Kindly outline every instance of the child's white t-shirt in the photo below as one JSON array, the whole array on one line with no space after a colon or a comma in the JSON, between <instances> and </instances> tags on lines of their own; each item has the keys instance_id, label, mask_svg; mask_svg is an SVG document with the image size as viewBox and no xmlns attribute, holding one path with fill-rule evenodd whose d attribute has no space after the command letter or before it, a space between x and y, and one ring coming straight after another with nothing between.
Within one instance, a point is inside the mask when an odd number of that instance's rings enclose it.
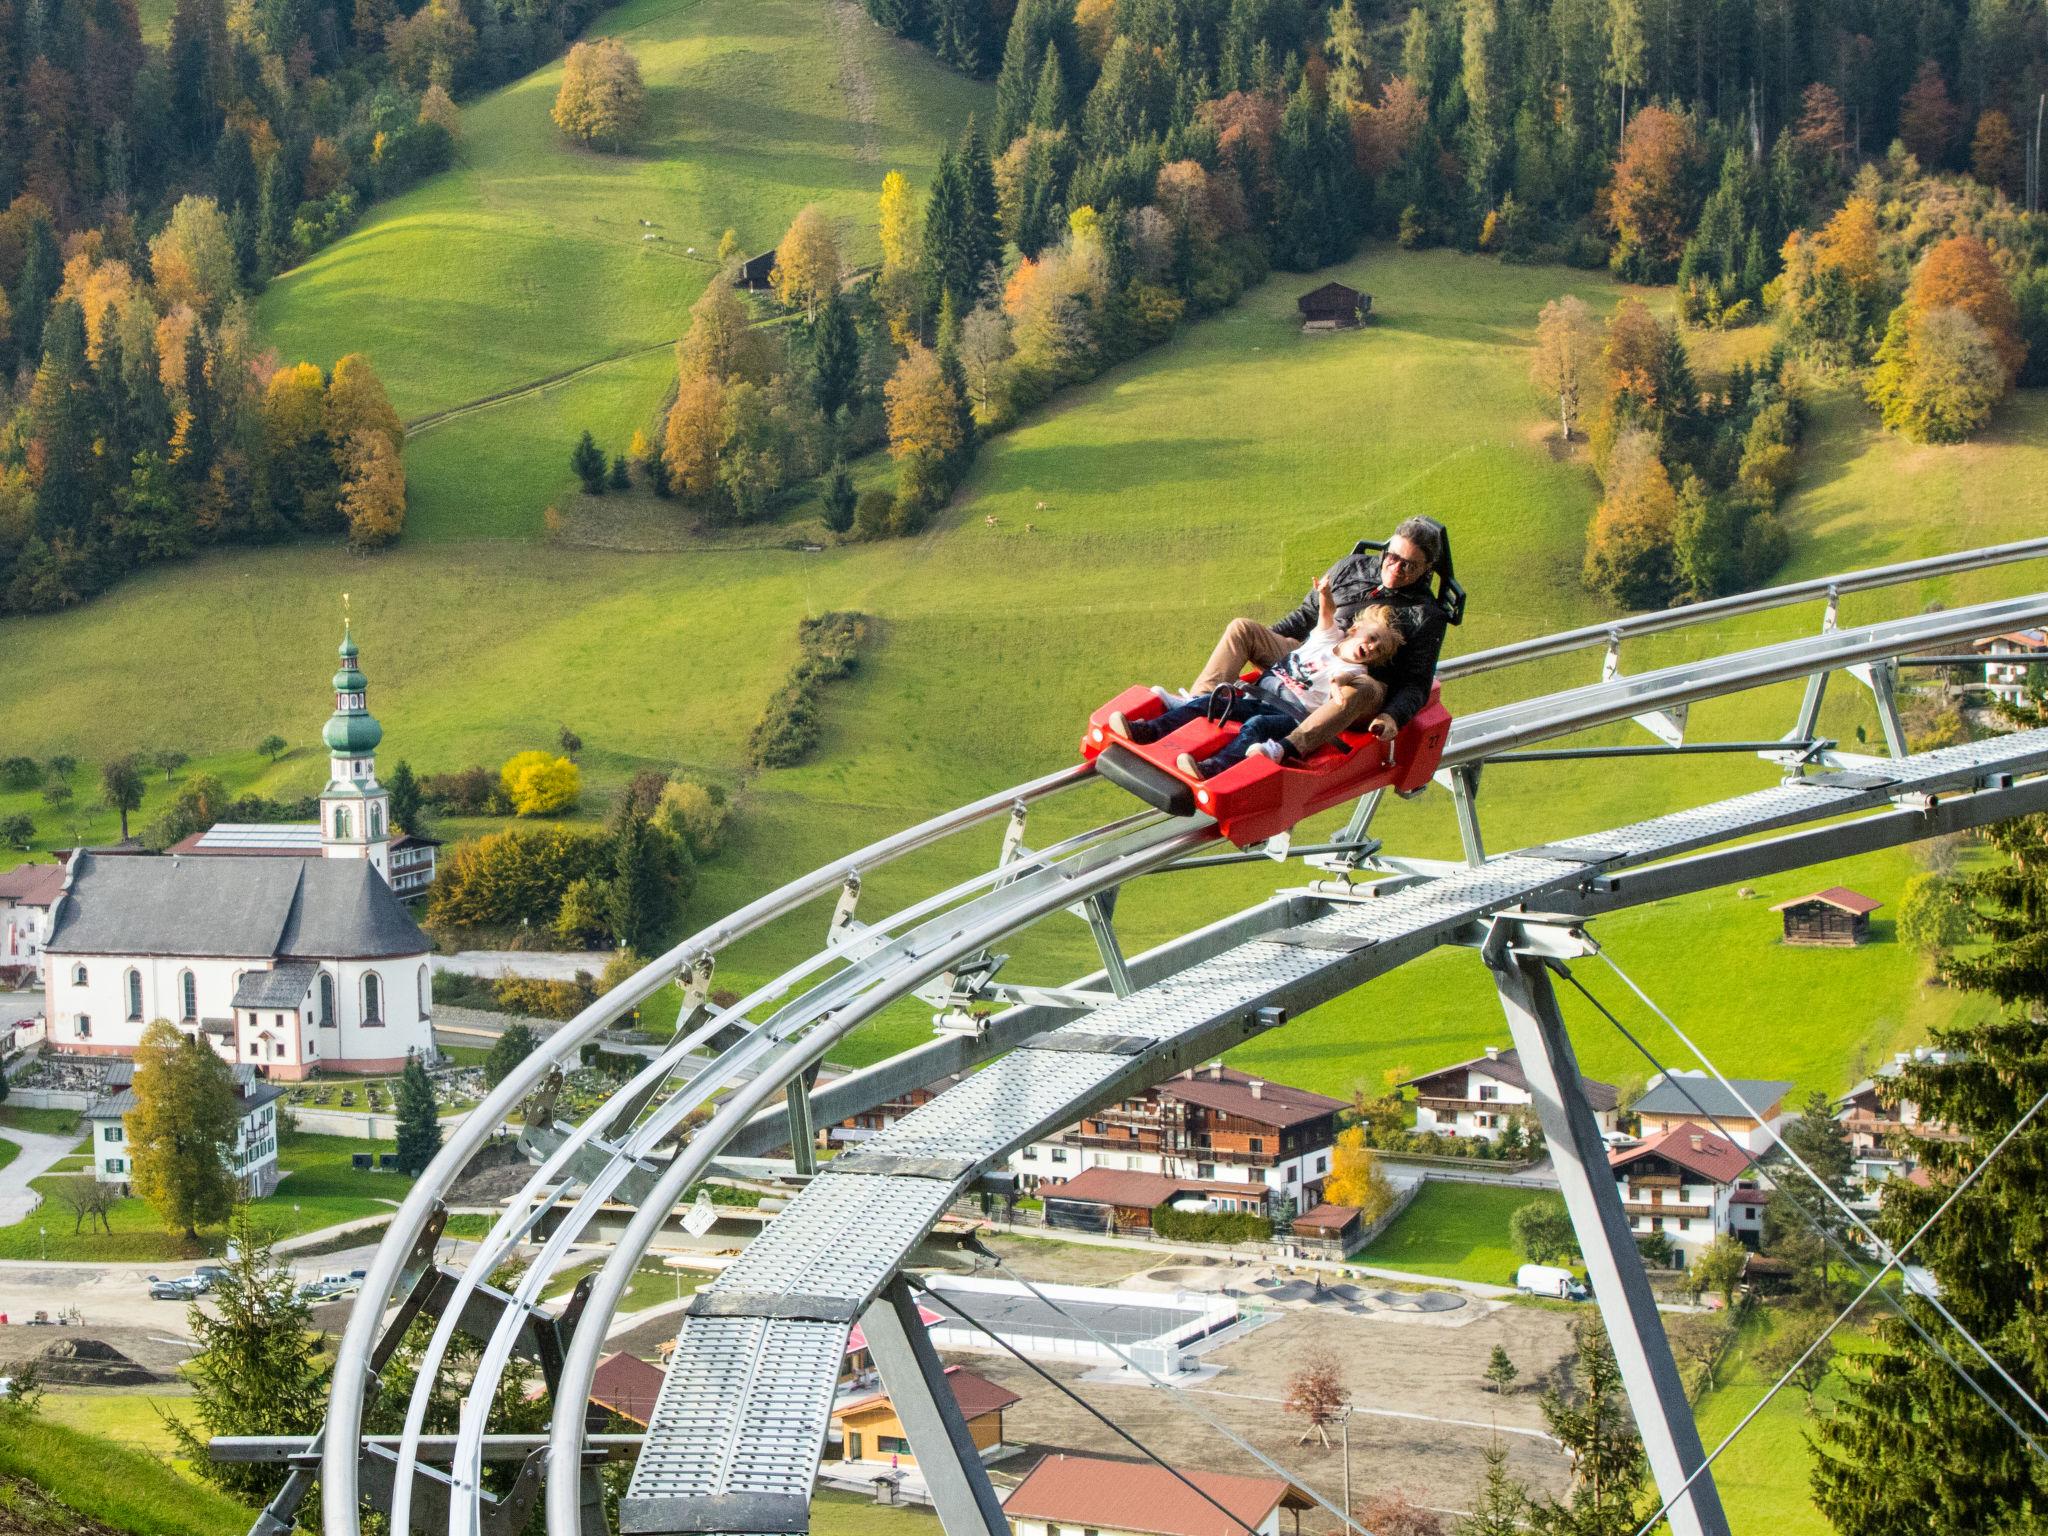
<instances>
[{"instance_id":1,"label":"child's white t-shirt","mask_svg":"<svg viewBox=\"0 0 2048 1536\"><path fill-rule=\"evenodd\" d=\"M1358 663L1342 660L1335 651L1347 632L1343 628L1318 626L1307 639L1272 668L1272 677L1279 688L1306 711L1312 711L1330 702L1335 687L1345 681L1366 675L1366 669Z\"/></svg>"}]
</instances>

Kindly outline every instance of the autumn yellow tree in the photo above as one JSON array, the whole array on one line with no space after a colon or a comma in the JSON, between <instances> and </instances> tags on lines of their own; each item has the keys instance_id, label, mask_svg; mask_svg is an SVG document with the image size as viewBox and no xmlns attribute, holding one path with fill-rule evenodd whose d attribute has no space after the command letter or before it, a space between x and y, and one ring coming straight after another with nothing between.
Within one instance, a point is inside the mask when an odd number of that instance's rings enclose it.
<instances>
[{"instance_id":1,"label":"autumn yellow tree","mask_svg":"<svg viewBox=\"0 0 2048 1536\"><path fill-rule=\"evenodd\" d=\"M359 548L374 548L394 541L402 531L406 509L405 475L399 446L387 435L374 429L359 429L351 433L341 444L342 482L338 505L348 524L350 543Z\"/></svg>"},{"instance_id":2,"label":"autumn yellow tree","mask_svg":"<svg viewBox=\"0 0 2048 1536\"><path fill-rule=\"evenodd\" d=\"M1531 364L1531 381L1548 397L1556 399L1563 438L1569 443L1580 414L1583 393L1595 367L1600 348L1599 333L1587 304L1568 294L1545 305L1538 318L1535 352Z\"/></svg>"},{"instance_id":3,"label":"autumn yellow tree","mask_svg":"<svg viewBox=\"0 0 2048 1536\"><path fill-rule=\"evenodd\" d=\"M815 322L818 311L840 288L840 256L832 227L815 205L806 205L797 215L777 247L771 281L779 301L789 308L803 308L807 322Z\"/></svg>"},{"instance_id":4,"label":"autumn yellow tree","mask_svg":"<svg viewBox=\"0 0 2048 1536\"><path fill-rule=\"evenodd\" d=\"M617 149L634 137L644 121L647 97L636 59L616 37L575 43L565 60L563 79L550 115L557 127L575 139L607 149Z\"/></svg>"},{"instance_id":5,"label":"autumn yellow tree","mask_svg":"<svg viewBox=\"0 0 2048 1536\"><path fill-rule=\"evenodd\" d=\"M1956 307L1917 309L1908 302L1895 308L1865 390L1886 427L1915 442L1951 443L1963 441L1986 424L1995 405L2005 395L2008 377L1994 341L1971 315Z\"/></svg>"},{"instance_id":6,"label":"autumn yellow tree","mask_svg":"<svg viewBox=\"0 0 2048 1536\"><path fill-rule=\"evenodd\" d=\"M435 81L422 95L417 121L422 124L439 127L452 138L456 136L459 128L459 111L445 86Z\"/></svg>"},{"instance_id":7,"label":"autumn yellow tree","mask_svg":"<svg viewBox=\"0 0 2048 1536\"><path fill-rule=\"evenodd\" d=\"M396 446L403 446L404 428L374 368L362 353L348 353L336 363L328 384L325 403L326 431L331 441L340 445L359 430L381 432Z\"/></svg>"},{"instance_id":8,"label":"autumn yellow tree","mask_svg":"<svg viewBox=\"0 0 2048 1536\"><path fill-rule=\"evenodd\" d=\"M1956 235L1930 248L1916 269L1906 295L1906 302L1918 314L1948 307L1962 311L1979 326L1999 356L2009 382L2025 359L2027 347L2020 335L2018 309L2011 290L1983 241L1972 235Z\"/></svg>"},{"instance_id":9,"label":"autumn yellow tree","mask_svg":"<svg viewBox=\"0 0 2048 1536\"><path fill-rule=\"evenodd\" d=\"M1363 1224L1370 1227L1380 1221L1392 1207L1397 1196L1374 1151L1366 1145L1364 1126L1353 1126L1338 1135L1333 1153L1331 1171L1324 1188L1324 1199L1330 1203L1352 1207L1360 1211Z\"/></svg>"},{"instance_id":10,"label":"autumn yellow tree","mask_svg":"<svg viewBox=\"0 0 2048 1536\"><path fill-rule=\"evenodd\" d=\"M237 1132L238 1115L231 1071L199 1034L185 1035L161 1018L144 1029L136 1050L133 1092L136 1107L123 1117L131 1180L136 1195L152 1206L166 1230L196 1242L198 1226L221 1222L229 1215L236 1192L236 1178L230 1163Z\"/></svg>"},{"instance_id":11,"label":"autumn yellow tree","mask_svg":"<svg viewBox=\"0 0 2048 1536\"><path fill-rule=\"evenodd\" d=\"M502 766L501 782L517 816L544 815L572 808L580 797L580 769L571 759L534 749L517 754Z\"/></svg>"},{"instance_id":12,"label":"autumn yellow tree","mask_svg":"<svg viewBox=\"0 0 2048 1536\"><path fill-rule=\"evenodd\" d=\"M890 325L892 339L902 346L912 338L921 290L917 275L922 245L915 197L904 174L893 169L884 177L878 204L879 235L884 262L876 280L876 296Z\"/></svg>"},{"instance_id":13,"label":"autumn yellow tree","mask_svg":"<svg viewBox=\"0 0 2048 1536\"><path fill-rule=\"evenodd\" d=\"M1984 185L2016 195L2024 183L2024 158L2022 149L2009 117L2002 111L1994 108L1983 113L1979 118L1972 141L1971 164L1973 176Z\"/></svg>"},{"instance_id":14,"label":"autumn yellow tree","mask_svg":"<svg viewBox=\"0 0 2048 1536\"><path fill-rule=\"evenodd\" d=\"M933 350L913 341L884 388L890 453L899 465L898 505L909 514L902 520L907 524L938 505L949 489L948 468L963 445L961 417L962 403Z\"/></svg>"},{"instance_id":15,"label":"autumn yellow tree","mask_svg":"<svg viewBox=\"0 0 2048 1536\"><path fill-rule=\"evenodd\" d=\"M1605 478L1606 491L1592 524L1582 573L1587 585L1629 608L1663 607L1675 592L1677 572L1673 549L1678 499L1652 433L1641 430L1625 431L1612 448Z\"/></svg>"},{"instance_id":16,"label":"autumn yellow tree","mask_svg":"<svg viewBox=\"0 0 2048 1536\"><path fill-rule=\"evenodd\" d=\"M261 404L262 438L265 449L264 478L271 507L284 521L305 529L331 523L336 505L337 470L325 432L325 380L318 366L303 362L276 370L267 383Z\"/></svg>"},{"instance_id":17,"label":"autumn yellow tree","mask_svg":"<svg viewBox=\"0 0 2048 1536\"><path fill-rule=\"evenodd\" d=\"M182 304L211 321L237 292L237 263L227 220L213 198L189 195L179 201L164 228L150 242L151 269L160 302L166 310Z\"/></svg>"},{"instance_id":18,"label":"autumn yellow tree","mask_svg":"<svg viewBox=\"0 0 2048 1536\"><path fill-rule=\"evenodd\" d=\"M698 371L679 377L677 396L670 409L664 431L664 456L675 485L687 497L699 500L714 493L718 482L719 455L725 440L724 418L725 392L723 380Z\"/></svg>"},{"instance_id":19,"label":"autumn yellow tree","mask_svg":"<svg viewBox=\"0 0 2048 1536\"><path fill-rule=\"evenodd\" d=\"M767 358L746 306L726 275L715 277L691 308L689 328L677 344L678 374L696 374L722 381L738 378L757 383L767 377Z\"/></svg>"},{"instance_id":20,"label":"autumn yellow tree","mask_svg":"<svg viewBox=\"0 0 2048 1536\"><path fill-rule=\"evenodd\" d=\"M450 85L456 72L476 49L476 30L464 14L462 6L449 0L431 0L409 16L392 18L385 27L385 51L394 72L406 86L423 91L431 84Z\"/></svg>"}]
</instances>

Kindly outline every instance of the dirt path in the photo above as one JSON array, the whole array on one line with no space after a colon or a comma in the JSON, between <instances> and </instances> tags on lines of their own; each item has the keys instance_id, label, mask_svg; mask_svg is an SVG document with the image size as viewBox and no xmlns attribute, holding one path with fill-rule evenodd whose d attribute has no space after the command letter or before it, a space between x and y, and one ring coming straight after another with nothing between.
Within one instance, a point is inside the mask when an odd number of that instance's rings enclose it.
<instances>
[{"instance_id":1,"label":"dirt path","mask_svg":"<svg viewBox=\"0 0 2048 1536\"><path fill-rule=\"evenodd\" d=\"M839 59L839 85L845 95L848 110L861 129L861 139L856 156L866 164L878 164L882 158L880 139L875 126L875 92L861 47L860 30L874 24L854 0L832 0L826 9L827 22L832 32Z\"/></svg>"},{"instance_id":2,"label":"dirt path","mask_svg":"<svg viewBox=\"0 0 2048 1536\"><path fill-rule=\"evenodd\" d=\"M1204 1422L1207 1413L1334 1501L1342 1496L1343 1458L1340 1444L1299 1443L1301 1423L1280 1408L1288 1376L1313 1355L1334 1359L1358 1409L1349 1426L1354 1501L1361 1503L1377 1491L1398 1487L1430 1508L1466 1510L1479 1476L1482 1452L1500 1429L1512 1475L1534 1491L1561 1491L1569 1474L1564 1456L1543 1433L1540 1392L1558 1377L1571 1348L1568 1317L1541 1309L1475 1303L1471 1321L1451 1327L1388 1316L1365 1317L1323 1306L1293 1310L1204 1356L1223 1371L1193 1394L1090 1380L1080 1364L1037 1362L1169 1461L1253 1475L1264 1470ZM1066 1448L1124 1454L1081 1408L1007 1355L948 1353L948 1357L1000 1382L1024 1399L1005 1413L1006 1438L1040 1449ZM1494 1344L1501 1344L1521 1371L1515 1390L1503 1396L1486 1390L1481 1375ZM1003 1465L1021 1472L1035 1459L1027 1453Z\"/></svg>"}]
</instances>

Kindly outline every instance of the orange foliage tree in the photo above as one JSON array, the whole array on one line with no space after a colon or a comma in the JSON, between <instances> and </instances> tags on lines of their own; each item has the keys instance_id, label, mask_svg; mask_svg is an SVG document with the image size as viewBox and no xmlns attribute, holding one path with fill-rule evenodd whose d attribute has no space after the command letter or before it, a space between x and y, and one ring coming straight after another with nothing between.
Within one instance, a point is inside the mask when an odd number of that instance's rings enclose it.
<instances>
[{"instance_id":1,"label":"orange foliage tree","mask_svg":"<svg viewBox=\"0 0 2048 1536\"><path fill-rule=\"evenodd\" d=\"M2010 380L2025 359L2026 343L2020 338L2018 309L2011 289L1993 261L1988 247L1976 236L1958 235L1936 244L1923 257L1907 290L1906 301L1917 314L1945 307L1959 309L1977 323L1996 350Z\"/></svg>"},{"instance_id":2,"label":"orange foliage tree","mask_svg":"<svg viewBox=\"0 0 2048 1536\"><path fill-rule=\"evenodd\" d=\"M1627 271L1632 254L1642 276L1660 274L1678 261L1698 200L1699 147L1689 117L1653 105L1639 110L1628 125L1614 172L1609 218L1621 241L1623 270Z\"/></svg>"}]
</instances>

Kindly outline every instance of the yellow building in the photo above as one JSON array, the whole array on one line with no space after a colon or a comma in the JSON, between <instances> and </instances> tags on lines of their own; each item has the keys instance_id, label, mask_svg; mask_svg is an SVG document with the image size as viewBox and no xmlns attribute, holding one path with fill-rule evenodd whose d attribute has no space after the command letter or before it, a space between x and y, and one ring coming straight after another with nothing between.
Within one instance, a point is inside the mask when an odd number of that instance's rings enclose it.
<instances>
[{"instance_id":1,"label":"yellow building","mask_svg":"<svg viewBox=\"0 0 2048 1536\"><path fill-rule=\"evenodd\" d=\"M908 1467L917 1465L904 1428L886 1391L878 1390L836 1405L832 1422L840 1432L839 1460L843 1463L870 1461ZM1020 1400L1017 1394L961 1366L947 1366L945 1375L977 1449L985 1454L1003 1441L1003 1410Z\"/></svg>"}]
</instances>

